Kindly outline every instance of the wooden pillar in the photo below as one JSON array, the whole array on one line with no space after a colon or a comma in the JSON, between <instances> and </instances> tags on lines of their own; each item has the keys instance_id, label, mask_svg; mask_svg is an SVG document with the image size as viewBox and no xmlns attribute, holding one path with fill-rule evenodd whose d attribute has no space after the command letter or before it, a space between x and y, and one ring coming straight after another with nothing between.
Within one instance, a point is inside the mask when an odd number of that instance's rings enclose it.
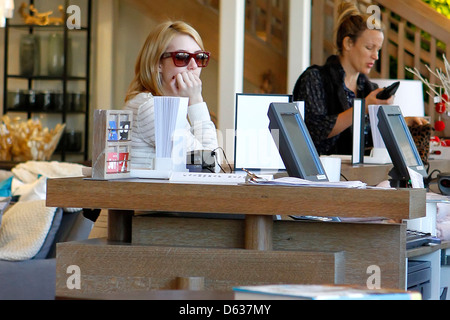
<instances>
[{"instance_id":1,"label":"wooden pillar","mask_svg":"<svg viewBox=\"0 0 450 320\"><path fill-rule=\"evenodd\" d=\"M386 79L390 78L389 77L390 71L390 66L389 45L389 41L386 41L382 48L381 53L381 78ZM385 34L389 34L390 30L389 17L390 13L386 12L385 11L382 15L382 20L387 29L386 28Z\"/></svg>"},{"instance_id":2,"label":"wooden pillar","mask_svg":"<svg viewBox=\"0 0 450 320\"><path fill-rule=\"evenodd\" d=\"M405 77L405 65L406 67L405 60L405 35L406 37L405 28L406 27L404 22L400 22L398 25L399 28L398 33L398 50L397 54L398 62L397 79L404 79Z\"/></svg>"},{"instance_id":3,"label":"wooden pillar","mask_svg":"<svg viewBox=\"0 0 450 320\"><path fill-rule=\"evenodd\" d=\"M271 251L273 248L273 216L255 216L247 215L246 219L245 230L245 248L250 250L267 251Z\"/></svg>"},{"instance_id":4,"label":"wooden pillar","mask_svg":"<svg viewBox=\"0 0 450 320\"><path fill-rule=\"evenodd\" d=\"M131 229L132 223L132 219L133 211L128 211L108 210L108 240L114 242L120 242L131 243L132 237Z\"/></svg>"},{"instance_id":5,"label":"wooden pillar","mask_svg":"<svg viewBox=\"0 0 450 320\"><path fill-rule=\"evenodd\" d=\"M228 1L220 1L220 49L219 72L219 108L218 113L219 117L218 128L223 140L218 143L222 144L229 160L234 158L234 145L235 107L236 93L242 93L244 80L244 47L245 25L245 0Z\"/></svg>"},{"instance_id":6,"label":"wooden pillar","mask_svg":"<svg viewBox=\"0 0 450 320\"><path fill-rule=\"evenodd\" d=\"M177 290L199 291L203 291L205 289L204 282L204 278L202 277L178 277L177 280Z\"/></svg>"},{"instance_id":7,"label":"wooden pillar","mask_svg":"<svg viewBox=\"0 0 450 320\"><path fill-rule=\"evenodd\" d=\"M287 81L288 85L288 93L291 94L299 77L311 64L311 14L312 10L311 1L306 1L290 0L289 5L289 30L288 53L288 77ZM320 20L316 22L319 23L318 30L315 30L315 35L319 37L318 41L315 42L316 49L315 54L322 55L323 57L323 39L324 29L323 10L323 1L319 1L318 4L322 6L320 15L315 16ZM324 60L320 57L318 57L320 61Z\"/></svg>"}]
</instances>

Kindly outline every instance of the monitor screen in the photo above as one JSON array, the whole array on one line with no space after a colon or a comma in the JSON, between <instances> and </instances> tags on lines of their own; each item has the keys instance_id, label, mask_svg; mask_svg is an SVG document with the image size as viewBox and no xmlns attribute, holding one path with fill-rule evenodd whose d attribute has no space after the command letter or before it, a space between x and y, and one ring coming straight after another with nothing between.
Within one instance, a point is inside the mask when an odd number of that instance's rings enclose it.
<instances>
[{"instance_id":1,"label":"monitor screen","mask_svg":"<svg viewBox=\"0 0 450 320\"><path fill-rule=\"evenodd\" d=\"M380 88L387 87L397 81L400 81L400 85L395 95L393 104L399 106L401 110L404 117L425 117L425 111L424 94L423 85L422 81L418 80L411 80L375 79L371 79L371 82L377 83Z\"/></svg>"},{"instance_id":2,"label":"monitor screen","mask_svg":"<svg viewBox=\"0 0 450 320\"><path fill-rule=\"evenodd\" d=\"M294 103L271 103L268 114L270 122L269 127L274 141L278 148L289 176L296 177L312 181L328 181L328 179L310 135L301 115L297 105Z\"/></svg>"},{"instance_id":3,"label":"monitor screen","mask_svg":"<svg viewBox=\"0 0 450 320\"><path fill-rule=\"evenodd\" d=\"M419 153L408 127L401 112L400 107L396 106L380 106L378 112L378 127L384 142L391 158L399 179L406 181L411 179L408 168L413 170L420 174L425 178L427 177L427 173L425 169Z\"/></svg>"},{"instance_id":4,"label":"monitor screen","mask_svg":"<svg viewBox=\"0 0 450 320\"><path fill-rule=\"evenodd\" d=\"M399 147L403 155L406 165L409 167L420 166L419 160L416 156L415 151L411 146L411 141L408 136L404 134L405 130L403 118L402 115L389 115L390 121L392 125L393 133L396 138L398 142Z\"/></svg>"},{"instance_id":5,"label":"monitor screen","mask_svg":"<svg viewBox=\"0 0 450 320\"><path fill-rule=\"evenodd\" d=\"M284 171L286 170L277 148L268 129L269 125L268 112L270 104L274 102L292 102L292 95L253 94L236 94L236 113L235 136L234 163L235 171L239 171L246 169L257 172L265 171L270 172Z\"/></svg>"}]
</instances>

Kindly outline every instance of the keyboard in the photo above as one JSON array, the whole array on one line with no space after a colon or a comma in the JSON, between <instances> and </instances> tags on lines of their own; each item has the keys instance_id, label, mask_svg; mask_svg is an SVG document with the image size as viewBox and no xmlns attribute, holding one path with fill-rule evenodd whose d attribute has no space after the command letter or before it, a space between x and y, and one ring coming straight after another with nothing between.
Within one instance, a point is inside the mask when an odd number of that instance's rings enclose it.
<instances>
[{"instance_id":1,"label":"keyboard","mask_svg":"<svg viewBox=\"0 0 450 320\"><path fill-rule=\"evenodd\" d=\"M183 172L173 172L170 178L170 183L180 183L203 184L231 184L235 185L247 182L246 181L247 174L235 174L213 173L209 173Z\"/></svg>"},{"instance_id":2,"label":"keyboard","mask_svg":"<svg viewBox=\"0 0 450 320\"><path fill-rule=\"evenodd\" d=\"M407 250L431 244L440 244L441 240L438 238L433 236L429 233L425 233L413 230L407 230L406 244L406 248Z\"/></svg>"}]
</instances>

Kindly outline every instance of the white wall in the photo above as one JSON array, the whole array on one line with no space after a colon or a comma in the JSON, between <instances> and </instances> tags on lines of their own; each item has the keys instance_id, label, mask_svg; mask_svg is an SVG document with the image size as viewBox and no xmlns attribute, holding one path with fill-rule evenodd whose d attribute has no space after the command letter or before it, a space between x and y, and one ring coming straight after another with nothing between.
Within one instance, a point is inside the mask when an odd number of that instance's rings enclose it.
<instances>
[{"instance_id":1,"label":"white wall","mask_svg":"<svg viewBox=\"0 0 450 320\"><path fill-rule=\"evenodd\" d=\"M290 16L289 27L291 31L289 34L288 55L288 93L292 93L295 85L299 76L310 66L311 60L311 1L307 0L290 0Z\"/></svg>"}]
</instances>

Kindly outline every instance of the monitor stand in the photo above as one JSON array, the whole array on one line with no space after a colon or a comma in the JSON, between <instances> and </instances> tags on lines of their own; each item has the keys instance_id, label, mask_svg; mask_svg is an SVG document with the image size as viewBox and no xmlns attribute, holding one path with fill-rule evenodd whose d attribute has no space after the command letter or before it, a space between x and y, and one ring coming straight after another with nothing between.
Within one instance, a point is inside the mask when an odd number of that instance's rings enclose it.
<instances>
[{"instance_id":1,"label":"monitor stand","mask_svg":"<svg viewBox=\"0 0 450 320\"><path fill-rule=\"evenodd\" d=\"M410 182L405 179L398 171L395 167L389 172L389 177L392 179L389 179L390 184L392 188L397 188L395 189L404 188L409 188L410 186Z\"/></svg>"},{"instance_id":2,"label":"monitor stand","mask_svg":"<svg viewBox=\"0 0 450 320\"><path fill-rule=\"evenodd\" d=\"M401 174L399 174L398 170L394 167L389 173L389 177L392 179L389 179L390 185L393 188L399 189L400 188L411 188L411 182L406 180ZM424 178L424 186L428 191L429 187L429 183L428 179Z\"/></svg>"}]
</instances>

